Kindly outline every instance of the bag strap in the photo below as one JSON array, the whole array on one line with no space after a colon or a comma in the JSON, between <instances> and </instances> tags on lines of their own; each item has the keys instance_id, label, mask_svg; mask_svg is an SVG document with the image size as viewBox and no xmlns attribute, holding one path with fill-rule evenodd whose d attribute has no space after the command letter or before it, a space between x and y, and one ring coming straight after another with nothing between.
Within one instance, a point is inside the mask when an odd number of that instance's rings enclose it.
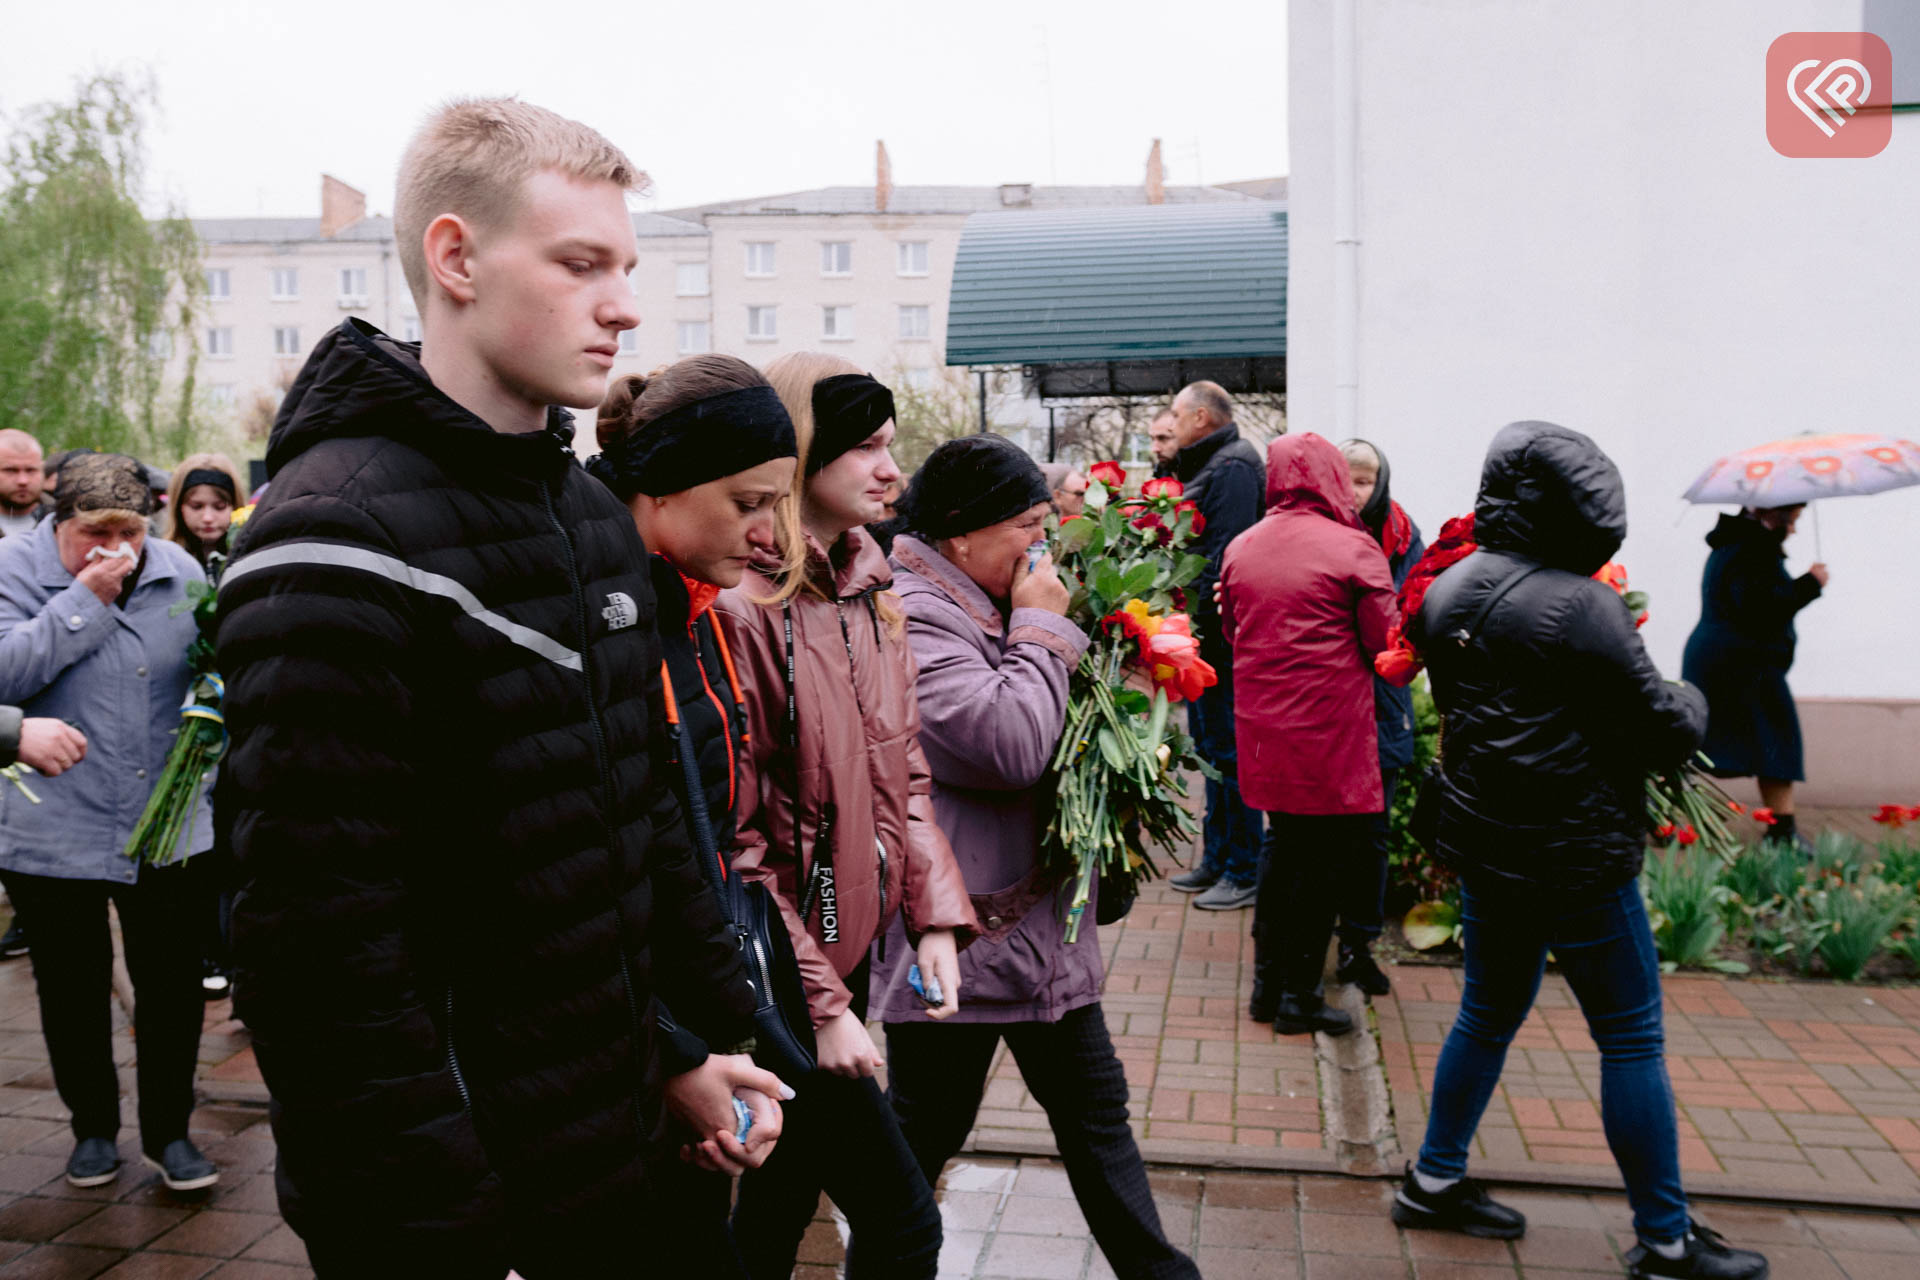
<instances>
[{"instance_id":1,"label":"bag strap","mask_svg":"<svg viewBox=\"0 0 1920 1280\"><path fill-rule=\"evenodd\" d=\"M1520 565L1498 582L1466 627L1450 633L1448 638L1454 640L1463 650L1477 638L1481 628L1494 608L1514 586L1543 567L1537 564Z\"/></svg>"}]
</instances>

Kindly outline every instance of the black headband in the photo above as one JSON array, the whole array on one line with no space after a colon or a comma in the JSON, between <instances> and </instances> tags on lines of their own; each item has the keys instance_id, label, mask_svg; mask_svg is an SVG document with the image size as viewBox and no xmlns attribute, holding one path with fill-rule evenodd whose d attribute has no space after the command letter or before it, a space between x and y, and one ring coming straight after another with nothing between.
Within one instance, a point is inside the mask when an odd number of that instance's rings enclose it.
<instances>
[{"instance_id":1,"label":"black headband","mask_svg":"<svg viewBox=\"0 0 1920 1280\"><path fill-rule=\"evenodd\" d=\"M814 425L806 472L813 475L876 432L895 415L894 399L890 390L867 374L842 374L825 378L814 385L811 397Z\"/></svg>"},{"instance_id":2,"label":"black headband","mask_svg":"<svg viewBox=\"0 0 1920 1280\"><path fill-rule=\"evenodd\" d=\"M943 443L932 453L913 479L901 502L911 530L930 540L964 535L1013 518L1051 500L1051 491L1037 464L1020 448L1001 436L976 434Z\"/></svg>"},{"instance_id":3,"label":"black headband","mask_svg":"<svg viewBox=\"0 0 1920 1280\"><path fill-rule=\"evenodd\" d=\"M187 473L183 480L179 491L183 498L192 488L202 485L212 486L225 492L230 502L237 501L237 489L233 478L222 470L208 468L197 468Z\"/></svg>"},{"instance_id":4,"label":"black headband","mask_svg":"<svg viewBox=\"0 0 1920 1280\"><path fill-rule=\"evenodd\" d=\"M662 497L737 473L771 460L797 455L794 425L774 389L764 384L723 393L679 407L615 441L588 464L588 470L626 500L636 493Z\"/></svg>"}]
</instances>

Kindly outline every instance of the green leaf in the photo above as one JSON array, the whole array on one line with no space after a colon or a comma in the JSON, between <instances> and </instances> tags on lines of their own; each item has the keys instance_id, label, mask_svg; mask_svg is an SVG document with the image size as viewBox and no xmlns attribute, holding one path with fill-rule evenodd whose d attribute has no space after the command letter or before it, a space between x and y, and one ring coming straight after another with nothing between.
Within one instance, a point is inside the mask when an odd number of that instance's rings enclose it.
<instances>
[{"instance_id":1,"label":"green leaf","mask_svg":"<svg viewBox=\"0 0 1920 1280\"><path fill-rule=\"evenodd\" d=\"M1121 583L1120 593L1129 598L1137 597L1147 592L1154 584L1158 571L1158 566L1150 561L1136 565L1126 573Z\"/></svg>"},{"instance_id":2,"label":"green leaf","mask_svg":"<svg viewBox=\"0 0 1920 1280\"><path fill-rule=\"evenodd\" d=\"M1208 561L1206 556L1190 553L1183 556L1174 568L1169 585L1183 588L1205 569Z\"/></svg>"},{"instance_id":3,"label":"green leaf","mask_svg":"<svg viewBox=\"0 0 1920 1280\"><path fill-rule=\"evenodd\" d=\"M1056 547L1061 554L1082 553L1100 530L1099 524L1094 520L1083 518L1070 521L1060 528L1056 537Z\"/></svg>"},{"instance_id":4,"label":"green leaf","mask_svg":"<svg viewBox=\"0 0 1920 1280\"><path fill-rule=\"evenodd\" d=\"M1097 740L1103 756L1111 767L1117 771L1124 771L1126 767L1125 759L1119 741L1111 729L1103 727L1097 735Z\"/></svg>"},{"instance_id":5,"label":"green leaf","mask_svg":"<svg viewBox=\"0 0 1920 1280\"><path fill-rule=\"evenodd\" d=\"M1145 715L1150 712L1152 704L1149 696L1136 689L1125 689L1115 692L1114 701L1117 708L1129 715Z\"/></svg>"},{"instance_id":6,"label":"green leaf","mask_svg":"<svg viewBox=\"0 0 1920 1280\"><path fill-rule=\"evenodd\" d=\"M1445 900L1418 903L1408 912L1402 923L1402 933L1408 944L1418 950L1424 951L1436 948L1451 940L1460 921L1458 910Z\"/></svg>"},{"instance_id":7,"label":"green leaf","mask_svg":"<svg viewBox=\"0 0 1920 1280\"><path fill-rule=\"evenodd\" d=\"M1124 597L1122 592L1123 578L1111 561L1104 561L1095 567L1093 577L1093 590L1111 608L1124 603Z\"/></svg>"}]
</instances>

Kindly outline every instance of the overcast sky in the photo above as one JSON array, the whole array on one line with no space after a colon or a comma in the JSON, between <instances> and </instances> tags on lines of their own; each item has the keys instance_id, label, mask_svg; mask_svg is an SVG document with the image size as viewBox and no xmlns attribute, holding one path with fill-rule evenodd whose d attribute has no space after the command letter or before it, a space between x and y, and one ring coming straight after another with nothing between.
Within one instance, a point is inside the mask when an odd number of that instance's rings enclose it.
<instances>
[{"instance_id":1,"label":"overcast sky","mask_svg":"<svg viewBox=\"0 0 1920 1280\"><path fill-rule=\"evenodd\" d=\"M169 198L195 216L316 215L321 171L367 190L373 211L391 212L393 172L406 137L429 106L452 95L513 93L596 126L624 148L655 181L647 207L661 208L873 180L873 141L886 139L896 184L1139 183L1152 138L1162 137L1169 182L1243 180L1287 173L1285 5L1277 0L987 0L931 5L899 0L748 0L587 6L502 0L431 4L400 0L345 6L184 3L180 0L88 0L10 5L0 49L0 114L69 94L75 77L98 68L151 68L162 105L150 138L152 196Z\"/></svg>"}]
</instances>

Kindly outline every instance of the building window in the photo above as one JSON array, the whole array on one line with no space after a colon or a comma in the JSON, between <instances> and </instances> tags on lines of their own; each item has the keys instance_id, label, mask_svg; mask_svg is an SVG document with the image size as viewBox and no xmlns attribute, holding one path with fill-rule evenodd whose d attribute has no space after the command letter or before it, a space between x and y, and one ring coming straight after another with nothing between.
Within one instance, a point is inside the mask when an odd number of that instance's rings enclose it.
<instances>
[{"instance_id":1,"label":"building window","mask_svg":"<svg viewBox=\"0 0 1920 1280\"><path fill-rule=\"evenodd\" d=\"M206 330L206 355L211 358L231 358L233 354L233 329L229 327L213 327Z\"/></svg>"},{"instance_id":2,"label":"building window","mask_svg":"<svg viewBox=\"0 0 1920 1280\"><path fill-rule=\"evenodd\" d=\"M302 354L299 339L299 329L294 326L276 326L273 331L274 354L278 356L297 356Z\"/></svg>"},{"instance_id":3,"label":"building window","mask_svg":"<svg viewBox=\"0 0 1920 1280\"><path fill-rule=\"evenodd\" d=\"M367 270L361 267L339 269L339 291L341 304L349 305L364 305L367 297Z\"/></svg>"},{"instance_id":4,"label":"building window","mask_svg":"<svg viewBox=\"0 0 1920 1280\"><path fill-rule=\"evenodd\" d=\"M777 308L773 306L749 306L747 309L748 317L747 338L751 340L773 340L777 338L776 317Z\"/></svg>"},{"instance_id":5,"label":"building window","mask_svg":"<svg viewBox=\"0 0 1920 1280\"><path fill-rule=\"evenodd\" d=\"M775 244L771 242L749 242L745 244L746 256L746 275L753 277L769 277L775 275Z\"/></svg>"},{"instance_id":6,"label":"building window","mask_svg":"<svg viewBox=\"0 0 1920 1280\"><path fill-rule=\"evenodd\" d=\"M207 393L209 403L216 407L231 407L235 402L235 385L230 383L211 384L208 388Z\"/></svg>"},{"instance_id":7,"label":"building window","mask_svg":"<svg viewBox=\"0 0 1920 1280\"><path fill-rule=\"evenodd\" d=\"M679 355L686 355L706 353L710 350L710 330L708 321L687 321L678 323L676 348Z\"/></svg>"},{"instance_id":8,"label":"building window","mask_svg":"<svg viewBox=\"0 0 1920 1280\"><path fill-rule=\"evenodd\" d=\"M637 329L627 329L620 332L618 338L618 349L621 354L633 354L637 352L638 346L638 339Z\"/></svg>"},{"instance_id":9,"label":"building window","mask_svg":"<svg viewBox=\"0 0 1920 1280\"><path fill-rule=\"evenodd\" d=\"M853 308L849 306L823 306L822 336L823 340L838 341L852 340L853 335Z\"/></svg>"},{"instance_id":10,"label":"building window","mask_svg":"<svg viewBox=\"0 0 1920 1280\"><path fill-rule=\"evenodd\" d=\"M421 323L418 315L407 315L402 318L402 340L406 342L419 342L421 338Z\"/></svg>"},{"instance_id":11,"label":"building window","mask_svg":"<svg viewBox=\"0 0 1920 1280\"><path fill-rule=\"evenodd\" d=\"M706 296L710 293L709 268L707 262L689 262L676 264L676 296L688 297L695 296ZM748 274L753 274L750 264Z\"/></svg>"},{"instance_id":12,"label":"building window","mask_svg":"<svg viewBox=\"0 0 1920 1280\"><path fill-rule=\"evenodd\" d=\"M290 267L271 268L270 275L270 295L273 300L294 300L298 298L298 269Z\"/></svg>"},{"instance_id":13,"label":"building window","mask_svg":"<svg viewBox=\"0 0 1920 1280\"><path fill-rule=\"evenodd\" d=\"M205 271L205 279L209 300L227 300L231 298L230 279L230 270L225 268L210 268Z\"/></svg>"},{"instance_id":14,"label":"building window","mask_svg":"<svg viewBox=\"0 0 1920 1280\"><path fill-rule=\"evenodd\" d=\"M821 242L821 274L825 276L843 276L851 274L851 242Z\"/></svg>"},{"instance_id":15,"label":"building window","mask_svg":"<svg viewBox=\"0 0 1920 1280\"><path fill-rule=\"evenodd\" d=\"M924 276L928 274L928 242L902 242L897 245L897 270L899 276Z\"/></svg>"},{"instance_id":16,"label":"building window","mask_svg":"<svg viewBox=\"0 0 1920 1280\"><path fill-rule=\"evenodd\" d=\"M898 336L903 339L927 339L930 335L930 308L926 305L901 305L898 309L899 327Z\"/></svg>"}]
</instances>

